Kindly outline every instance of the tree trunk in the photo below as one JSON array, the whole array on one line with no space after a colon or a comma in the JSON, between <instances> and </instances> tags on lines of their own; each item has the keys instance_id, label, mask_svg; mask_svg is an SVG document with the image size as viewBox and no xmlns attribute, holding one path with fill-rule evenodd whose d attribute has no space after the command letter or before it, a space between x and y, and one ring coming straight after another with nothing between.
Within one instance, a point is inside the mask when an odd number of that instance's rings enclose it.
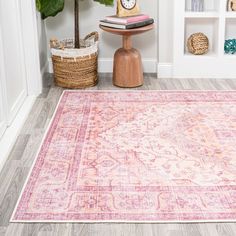
<instances>
[{"instance_id":1,"label":"tree trunk","mask_svg":"<svg viewBox=\"0 0 236 236\"><path fill-rule=\"evenodd\" d=\"M74 35L75 33L75 48L80 48L80 39L79 24L79 0L74 0L74 12L75 20L74 24L75 30Z\"/></svg>"}]
</instances>

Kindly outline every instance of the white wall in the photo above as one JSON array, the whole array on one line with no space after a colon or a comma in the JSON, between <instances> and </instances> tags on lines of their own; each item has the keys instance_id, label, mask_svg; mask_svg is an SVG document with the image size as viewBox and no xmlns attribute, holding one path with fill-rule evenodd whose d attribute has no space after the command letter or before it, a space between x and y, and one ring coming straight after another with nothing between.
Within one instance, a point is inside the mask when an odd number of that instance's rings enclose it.
<instances>
[{"instance_id":1,"label":"white wall","mask_svg":"<svg viewBox=\"0 0 236 236\"><path fill-rule=\"evenodd\" d=\"M159 24L159 35L160 33L159 43L160 47L159 52L159 62L162 63L171 63L173 60L173 11L174 13L173 4L174 0L160 0L159 7L159 17L160 21Z\"/></svg>"},{"instance_id":2,"label":"white wall","mask_svg":"<svg viewBox=\"0 0 236 236\"><path fill-rule=\"evenodd\" d=\"M47 39L45 26L45 22L41 20L41 16L40 13L37 12L37 25L38 37L39 49L40 65L41 75L43 75L46 70L47 72L48 68L48 44Z\"/></svg>"},{"instance_id":3,"label":"white wall","mask_svg":"<svg viewBox=\"0 0 236 236\"><path fill-rule=\"evenodd\" d=\"M106 7L102 5L91 0L80 1L80 7L81 12L80 19L81 37L83 37L87 34L95 30L99 31L100 37L100 46L99 44L100 51L99 55L100 65L100 71L105 72L112 72L112 61L113 55L115 50L121 46L121 37L104 32L99 29L99 20L104 18L106 16L115 14L116 10L116 6L112 7ZM156 23L155 30L146 33L142 35L134 36L133 39L133 45L140 50L143 58L144 70L148 72L155 72L157 63L158 39L157 19L158 11L158 0L139 0L140 7L143 13L146 13L153 17ZM51 37L55 37L59 39L67 38L73 37L73 26L74 22L73 15L73 0L66 0L65 8L63 12L53 18L51 17L46 20L47 41L49 41Z\"/></svg>"},{"instance_id":4,"label":"white wall","mask_svg":"<svg viewBox=\"0 0 236 236\"><path fill-rule=\"evenodd\" d=\"M158 73L158 77L161 78L168 78L172 77L172 73L173 53L173 29L174 31L173 24L173 15L174 11L173 4L174 6L174 1L179 1L177 0L159 0L159 54Z\"/></svg>"}]
</instances>

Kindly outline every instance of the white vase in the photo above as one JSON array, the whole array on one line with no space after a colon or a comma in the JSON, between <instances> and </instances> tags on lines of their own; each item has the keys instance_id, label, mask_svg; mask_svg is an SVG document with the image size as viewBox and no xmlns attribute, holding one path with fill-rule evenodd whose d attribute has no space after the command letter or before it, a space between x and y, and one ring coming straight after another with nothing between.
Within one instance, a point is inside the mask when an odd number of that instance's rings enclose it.
<instances>
[{"instance_id":1,"label":"white vase","mask_svg":"<svg viewBox=\"0 0 236 236\"><path fill-rule=\"evenodd\" d=\"M191 5L191 10L195 12L199 12L204 11L204 0L192 0Z\"/></svg>"}]
</instances>

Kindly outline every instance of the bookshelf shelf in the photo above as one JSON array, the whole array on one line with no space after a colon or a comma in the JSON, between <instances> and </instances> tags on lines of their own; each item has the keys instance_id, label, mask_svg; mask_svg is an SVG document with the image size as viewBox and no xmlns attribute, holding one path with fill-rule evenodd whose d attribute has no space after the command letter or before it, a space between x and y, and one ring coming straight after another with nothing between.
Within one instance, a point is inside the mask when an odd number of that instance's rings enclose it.
<instances>
[{"instance_id":1,"label":"bookshelf shelf","mask_svg":"<svg viewBox=\"0 0 236 236\"><path fill-rule=\"evenodd\" d=\"M173 67L173 77L178 78L236 78L236 70L232 69L235 67L236 59L236 54L224 54L224 44L226 39L236 39L236 12L227 12L227 6L228 0L204 0L204 6L203 11L195 12L191 10L191 4L192 0L179 0L174 2L174 44ZM205 33L209 40L209 48L208 53L201 55L194 55L188 52L187 46L187 41L190 35L199 32Z\"/></svg>"},{"instance_id":2,"label":"bookshelf shelf","mask_svg":"<svg viewBox=\"0 0 236 236\"><path fill-rule=\"evenodd\" d=\"M214 11L210 12L195 12L187 11L189 12L185 12L185 18L217 18L219 17L219 13Z\"/></svg>"},{"instance_id":3,"label":"bookshelf shelf","mask_svg":"<svg viewBox=\"0 0 236 236\"><path fill-rule=\"evenodd\" d=\"M226 12L225 17L228 18L235 18L236 20L236 12Z\"/></svg>"},{"instance_id":4,"label":"bookshelf shelf","mask_svg":"<svg viewBox=\"0 0 236 236\"><path fill-rule=\"evenodd\" d=\"M216 53L212 51L209 52L209 53L202 55L194 55L188 52L186 52L185 51L184 56L190 58L194 60L197 60L208 59L206 60L211 59L215 59L217 57L217 53ZM229 54L224 54L227 55Z\"/></svg>"},{"instance_id":5,"label":"bookshelf shelf","mask_svg":"<svg viewBox=\"0 0 236 236\"><path fill-rule=\"evenodd\" d=\"M236 60L236 54L224 54L224 57L228 59L231 59Z\"/></svg>"}]
</instances>

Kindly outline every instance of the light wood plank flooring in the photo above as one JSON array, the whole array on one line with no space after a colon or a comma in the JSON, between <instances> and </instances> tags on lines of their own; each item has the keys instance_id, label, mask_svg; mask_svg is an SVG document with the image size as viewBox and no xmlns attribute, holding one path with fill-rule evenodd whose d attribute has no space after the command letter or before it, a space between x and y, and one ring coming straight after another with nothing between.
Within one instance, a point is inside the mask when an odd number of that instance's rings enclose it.
<instances>
[{"instance_id":1,"label":"light wood plank flooring","mask_svg":"<svg viewBox=\"0 0 236 236\"><path fill-rule=\"evenodd\" d=\"M3 169L0 175L0 236L6 235L9 236L65 236L69 235L90 236L236 236L236 223L227 223L183 224L67 224L27 224L9 223L10 217L35 156L41 140L52 116L63 89L51 85L52 78L51 74L44 77L44 88L43 92L37 99L27 120ZM236 90L236 80L193 79L157 79L155 75L149 74L145 74L145 86L135 89L157 90ZM120 89L113 86L110 74L101 74L99 84L95 87L89 89L107 90Z\"/></svg>"}]
</instances>

